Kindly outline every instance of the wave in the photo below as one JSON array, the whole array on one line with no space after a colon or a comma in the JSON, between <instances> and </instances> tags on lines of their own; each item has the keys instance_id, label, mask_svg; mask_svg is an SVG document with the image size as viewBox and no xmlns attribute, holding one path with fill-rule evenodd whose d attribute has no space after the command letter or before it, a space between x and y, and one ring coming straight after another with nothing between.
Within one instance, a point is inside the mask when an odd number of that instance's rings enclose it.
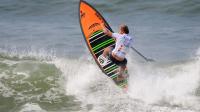
<instances>
[{"instance_id":1,"label":"wave","mask_svg":"<svg viewBox=\"0 0 200 112\"><path fill-rule=\"evenodd\" d=\"M128 93L124 93L121 89L116 86L113 81L103 74L95 63L91 58L86 56L78 59L60 58L54 58L51 60L41 60L29 58L22 58L16 55L15 57L4 54L0 56L0 96L5 105L6 111L10 109L26 110L27 105L31 106L33 105L28 103L34 103L33 107L38 107L35 109L44 110L53 110L62 108L64 110L69 110L73 108L81 109L80 111L92 111L96 112L108 110L109 111L122 111L126 112L131 111L140 111L144 112L149 111L156 111L169 112L167 111L185 112L190 111L195 112L200 110L199 105L199 93L198 93L200 86L199 82L200 78L200 62L199 58L189 61L177 63L162 64L157 62L153 63L145 63L137 62L137 60L130 60L134 57L129 57L129 71L130 75L129 84L129 89ZM14 102L13 107L9 107L8 102Z\"/></svg>"},{"instance_id":2,"label":"wave","mask_svg":"<svg viewBox=\"0 0 200 112\"><path fill-rule=\"evenodd\" d=\"M39 61L37 56L34 59L32 55L31 57L27 56L22 58L17 56L3 54L1 55L0 56L0 94L1 102L0 100L1 105L0 110L3 111L17 111L21 112L27 110L29 106L30 107L35 108L32 110L57 110L61 108L67 110L74 110L79 107L79 103L74 100L76 99L72 96L67 96L65 95L64 82L63 78L62 73L55 65L48 60L41 59ZM71 105L70 107L66 106L62 106L65 104L67 105ZM34 105L31 104L33 103ZM39 108L41 107L42 109Z\"/></svg>"},{"instance_id":3,"label":"wave","mask_svg":"<svg viewBox=\"0 0 200 112\"><path fill-rule=\"evenodd\" d=\"M112 80L107 77L99 70L97 66L89 61L83 60L70 61L66 59L58 59L53 62L62 72L65 77L66 81L66 95L75 95L81 102L85 102L80 106L87 111L92 111L96 112L103 111L121 111L125 112L132 111L139 111L139 110L143 112L148 111L160 111L165 112L170 111L179 112L186 112L191 111L196 112L200 110L199 106L199 93L197 92L200 85L199 81L200 79L199 74L200 76L200 61L199 59L178 63L163 64L157 63L138 63L130 60L128 65L129 69L130 76L129 83L129 90L127 94L125 93L114 84Z\"/></svg>"}]
</instances>

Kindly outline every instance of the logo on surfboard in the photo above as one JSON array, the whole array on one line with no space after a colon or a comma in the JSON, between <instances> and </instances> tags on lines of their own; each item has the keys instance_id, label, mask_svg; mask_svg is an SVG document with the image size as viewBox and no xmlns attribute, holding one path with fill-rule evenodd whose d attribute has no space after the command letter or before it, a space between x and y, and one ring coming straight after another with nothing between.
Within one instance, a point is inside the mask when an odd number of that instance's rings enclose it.
<instances>
[{"instance_id":1,"label":"logo on surfboard","mask_svg":"<svg viewBox=\"0 0 200 112\"><path fill-rule=\"evenodd\" d=\"M102 55L101 54L98 58L98 62L99 62L101 66L103 66L107 65L108 59L106 58Z\"/></svg>"}]
</instances>

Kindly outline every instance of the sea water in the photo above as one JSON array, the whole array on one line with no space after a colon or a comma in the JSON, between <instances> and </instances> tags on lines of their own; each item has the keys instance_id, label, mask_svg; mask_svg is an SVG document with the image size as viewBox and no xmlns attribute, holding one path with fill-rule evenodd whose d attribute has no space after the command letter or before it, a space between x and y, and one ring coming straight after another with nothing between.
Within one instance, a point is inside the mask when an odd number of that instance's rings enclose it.
<instances>
[{"instance_id":1,"label":"sea water","mask_svg":"<svg viewBox=\"0 0 200 112\"><path fill-rule=\"evenodd\" d=\"M102 14L116 33L120 24L128 24L130 31L130 35L134 36L134 42L133 46L141 53L148 58L156 60L153 62L146 62L135 52L130 50L127 57L128 61L128 67L130 76L129 81L129 88L127 92L123 91L115 85L113 81L102 73L91 56L88 50L81 32L78 15L79 0L1 0L0 3L0 112L199 112L200 110L200 21L200 1L196 0L145 0L86 0L92 5Z\"/></svg>"}]
</instances>

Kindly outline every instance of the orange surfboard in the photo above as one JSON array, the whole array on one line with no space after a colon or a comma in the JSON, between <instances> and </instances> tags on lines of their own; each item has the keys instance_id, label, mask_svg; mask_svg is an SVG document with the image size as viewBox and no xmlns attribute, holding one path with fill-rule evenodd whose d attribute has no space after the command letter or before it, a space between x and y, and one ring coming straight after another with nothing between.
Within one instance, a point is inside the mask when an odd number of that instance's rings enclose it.
<instances>
[{"instance_id":1,"label":"orange surfboard","mask_svg":"<svg viewBox=\"0 0 200 112\"><path fill-rule=\"evenodd\" d=\"M118 82L116 80L119 73L118 70L119 66L118 66L110 61L109 59L102 58L102 54L105 48L109 46L114 46L115 44L115 40L111 37L110 37L105 34L104 33L101 24L103 24L111 31L112 31L111 27L109 25L103 17L98 11L85 1L81 0L80 1L79 10L79 14L80 24L83 35L91 54L99 67L102 71L104 73L109 77L113 79L117 85L123 88L127 87L127 81L126 79L122 81Z\"/></svg>"}]
</instances>

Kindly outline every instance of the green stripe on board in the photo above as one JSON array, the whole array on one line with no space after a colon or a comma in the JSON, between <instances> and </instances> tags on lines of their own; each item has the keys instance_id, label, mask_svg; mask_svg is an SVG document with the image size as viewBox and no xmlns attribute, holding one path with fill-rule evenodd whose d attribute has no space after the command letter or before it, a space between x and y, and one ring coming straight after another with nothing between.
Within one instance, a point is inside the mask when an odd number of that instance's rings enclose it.
<instances>
[{"instance_id":1,"label":"green stripe on board","mask_svg":"<svg viewBox=\"0 0 200 112\"><path fill-rule=\"evenodd\" d=\"M103 30L99 30L97 31L94 33L93 33L91 37L93 37L95 35L103 32Z\"/></svg>"},{"instance_id":2,"label":"green stripe on board","mask_svg":"<svg viewBox=\"0 0 200 112\"><path fill-rule=\"evenodd\" d=\"M125 81L118 86L123 87L126 85L127 85L127 80Z\"/></svg>"},{"instance_id":3,"label":"green stripe on board","mask_svg":"<svg viewBox=\"0 0 200 112\"><path fill-rule=\"evenodd\" d=\"M115 74L110 77L113 79L117 77L117 74Z\"/></svg>"},{"instance_id":4,"label":"green stripe on board","mask_svg":"<svg viewBox=\"0 0 200 112\"><path fill-rule=\"evenodd\" d=\"M93 48L93 51L95 51L102 47L103 47L115 41L111 38L111 39L108 40L103 42L104 43L99 44Z\"/></svg>"},{"instance_id":5,"label":"green stripe on board","mask_svg":"<svg viewBox=\"0 0 200 112\"><path fill-rule=\"evenodd\" d=\"M109 69L114 66L115 66L117 65L113 64L111 65L105 69L105 71Z\"/></svg>"},{"instance_id":6,"label":"green stripe on board","mask_svg":"<svg viewBox=\"0 0 200 112\"><path fill-rule=\"evenodd\" d=\"M106 70L107 73L117 68L117 66L113 66L115 67L111 67L110 69Z\"/></svg>"},{"instance_id":7,"label":"green stripe on board","mask_svg":"<svg viewBox=\"0 0 200 112\"><path fill-rule=\"evenodd\" d=\"M117 67L114 63L113 65L106 69L105 70L105 71L109 71L111 69L116 67L117 69Z\"/></svg>"},{"instance_id":8,"label":"green stripe on board","mask_svg":"<svg viewBox=\"0 0 200 112\"><path fill-rule=\"evenodd\" d=\"M104 44L105 44L111 41L115 41L112 39L113 38L109 39L99 44L92 48L95 49L93 50L97 49Z\"/></svg>"},{"instance_id":9,"label":"green stripe on board","mask_svg":"<svg viewBox=\"0 0 200 112\"><path fill-rule=\"evenodd\" d=\"M119 85L121 88L125 86L127 84L125 83L121 83L123 84Z\"/></svg>"}]
</instances>

